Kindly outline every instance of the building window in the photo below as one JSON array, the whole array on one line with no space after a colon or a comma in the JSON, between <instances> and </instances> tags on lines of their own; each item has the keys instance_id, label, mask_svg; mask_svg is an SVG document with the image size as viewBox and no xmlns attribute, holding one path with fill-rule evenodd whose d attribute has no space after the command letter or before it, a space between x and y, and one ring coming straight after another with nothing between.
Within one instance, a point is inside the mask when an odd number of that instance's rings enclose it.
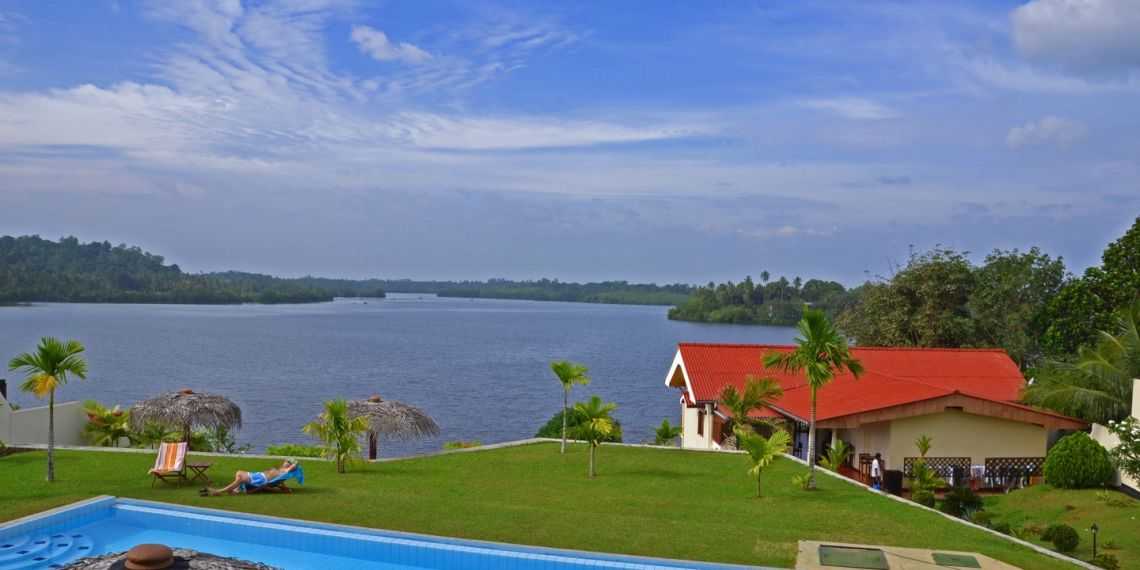
<instances>
[{"instance_id":1,"label":"building window","mask_svg":"<svg viewBox=\"0 0 1140 570\"><path fill-rule=\"evenodd\" d=\"M705 413L703 410L698 413L697 436L704 436Z\"/></svg>"}]
</instances>

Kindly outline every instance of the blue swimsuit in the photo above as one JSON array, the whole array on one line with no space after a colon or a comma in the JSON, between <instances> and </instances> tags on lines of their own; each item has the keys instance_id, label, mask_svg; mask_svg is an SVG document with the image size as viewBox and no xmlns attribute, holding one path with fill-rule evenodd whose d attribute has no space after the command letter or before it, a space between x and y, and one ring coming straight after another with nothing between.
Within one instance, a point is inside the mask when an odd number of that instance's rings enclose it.
<instances>
[{"instance_id":1,"label":"blue swimsuit","mask_svg":"<svg viewBox=\"0 0 1140 570\"><path fill-rule=\"evenodd\" d=\"M250 474L250 480L249 484L255 487L263 486L267 483L267 479L264 473L259 472L255 472Z\"/></svg>"}]
</instances>

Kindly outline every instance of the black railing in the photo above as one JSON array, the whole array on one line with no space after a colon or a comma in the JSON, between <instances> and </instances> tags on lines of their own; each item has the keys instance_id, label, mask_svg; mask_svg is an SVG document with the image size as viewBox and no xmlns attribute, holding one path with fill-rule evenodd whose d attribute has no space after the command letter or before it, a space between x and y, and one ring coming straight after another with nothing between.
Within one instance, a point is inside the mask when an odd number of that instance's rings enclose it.
<instances>
[{"instance_id":1,"label":"black railing","mask_svg":"<svg viewBox=\"0 0 1140 570\"><path fill-rule=\"evenodd\" d=\"M985 472L983 485L988 488L1001 488L1008 489L1029 486L1033 477L1041 475L1045 457L997 457L985 459Z\"/></svg>"}]
</instances>

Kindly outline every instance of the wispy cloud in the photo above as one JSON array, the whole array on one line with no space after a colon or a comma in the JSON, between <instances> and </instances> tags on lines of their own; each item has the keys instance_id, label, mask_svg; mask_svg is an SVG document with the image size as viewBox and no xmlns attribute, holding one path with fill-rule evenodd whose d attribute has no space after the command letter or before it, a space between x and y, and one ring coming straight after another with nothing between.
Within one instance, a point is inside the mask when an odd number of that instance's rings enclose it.
<instances>
[{"instance_id":1,"label":"wispy cloud","mask_svg":"<svg viewBox=\"0 0 1140 570\"><path fill-rule=\"evenodd\" d=\"M412 44L404 42L395 43L390 41L383 31L364 25L354 25L350 35L352 41L358 45L360 51L379 61L400 61L405 63L416 64L430 60L432 56L426 51Z\"/></svg>"},{"instance_id":2,"label":"wispy cloud","mask_svg":"<svg viewBox=\"0 0 1140 570\"><path fill-rule=\"evenodd\" d=\"M898 113L891 109L872 100L858 97L840 97L838 98L806 99L799 102L800 105L808 108L826 111L847 119L858 120L877 120L890 119L898 117Z\"/></svg>"},{"instance_id":3,"label":"wispy cloud","mask_svg":"<svg viewBox=\"0 0 1140 570\"><path fill-rule=\"evenodd\" d=\"M1011 148L1016 149L1028 146L1049 145L1063 147L1067 147L1082 139L1087 135L1088 129L1086 125L1080 122L1055 116L1047 116L1039 120L1029 122L1023 125L1011 128L1006 136L1006 144Z\"/></svg>"}]
</instances>

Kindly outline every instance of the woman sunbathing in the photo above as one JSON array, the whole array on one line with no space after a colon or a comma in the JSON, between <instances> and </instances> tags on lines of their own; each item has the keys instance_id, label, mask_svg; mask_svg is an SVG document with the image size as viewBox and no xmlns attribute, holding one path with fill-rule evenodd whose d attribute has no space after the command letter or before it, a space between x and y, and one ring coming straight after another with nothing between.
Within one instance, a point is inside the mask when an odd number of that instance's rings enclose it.
<instances>
[{"instance_id":1,"label":"woman sunbathing","mask_svg":"<svg viewBox=\"0 0 1140 570\"><path fill-rule=\"evenodd\" d=\"M279 466L260 472L237 471L233 481L225 487L218 489L204 488L200 490L200 496L212 496L238 493L242 485L247 485L253 487L260 487L280 476L296 469L299 465L295 460L287 459Z\"/></svg>"}]
</instances>

